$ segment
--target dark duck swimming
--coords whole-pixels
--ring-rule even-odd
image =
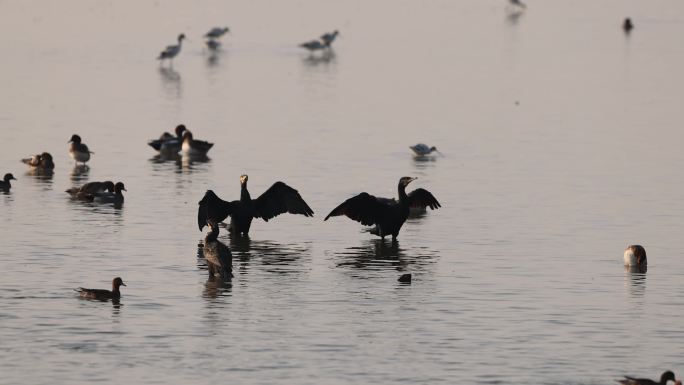
[[[228,281],[233,278],[232,269],[232,255],[230,249],[223,243],[218,240],[219,228],[218,224],[210,219],[207,223],[210,229],[209,233],[206,235],[202,251],[208,266],[210,277],[220,276],[223,281]]]
[[[330,217],[345,215],[351,219],[367,226],[376,226],[369,232],[382,238],[389,235],[396,239],[401,228],[408,217],[411,208],[424,209],[428,207],[434,210],[442,206],[428,190],[420,188],[415,190],[408,194],[405,191],[407,185],[417,178],[403,177],[399,180],[398,189],[399,200],[376,197],[365,192],[348,199],[331,211],[325,218],[326,222]]]
[[[10,180],[16,180],[16,178],[11,174],[13,173],[7,173],[6,175],[5,173],[3,180],[0,180],[0,191],[10,192],[11,186]]]
[[[674,373],[671,371],[667,371],[662,374],[659,382],[654,381],[649,379],[637,378],[626,376],[621,380],[616,381],[624,385],[666,385],[670,381],[674,382],[676,381]]]
[[[198,224],[200,232],[210,219],[216,223],[224,221],[228,216],[232,217],[229,229],[234,234],[248,235],[253,218],[260,218],[267,221],[283,213],[300,214],[311,218],[314,213],[296,190],[282,182],[277,182],[256,199],[252,199],[247,188],[248,175],[240,176],[241,190],[240,200],[230,202],[220,199],[212,190],[208,190],[199,202],[198,215]]]
[[[120,277],[115,277],[112,282],[112,290],[100,289],[91,289],[80,287],[78,289],[74,289],[80,294],[80,297],[87,299],[91,299],[103,301],[112,300],[119,300],[121,297],[120,289],[119,291],[120,286],[127,286]]]
[[[107,181],[101,182],[96,181],[87,183],[82,186],[78,187],[74,187],[65,191],[73,198],[90,201],[94,199],[95,194],[100,194],[108,192],[114,193],[115,189],[115,184],[111,181]]]

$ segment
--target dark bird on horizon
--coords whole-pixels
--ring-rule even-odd
[[[629,33],[633,30],[634,26],[632,20],[631,22],[631,18],[625,18],[624,23],[623,21],[622,27],[625,33]]]
[[[620,380],[615,380],[624,385],[666,385],[670,381],[674,382],[676,381],[674,373],[671,371],[667,371],[662,374],[659,382],[654,381],[649,379],[642,379],[625,376],[625,378]]]
[[[323,43],[326,47],[330,47],[331,45],[339,34],[339,30],[336,30],[331,33],[327,33],[323,34],[320,38]]]
[[[148,141],[148,145],[155,149],[157,151],[161,153],[170,154],[177,154],[181,149],[183,138],[183,134],[186,130],[186,128],[182,123],[176,126],[174,131],[175,135],[165,132],[157,139]]]
[[[441,155],[441,151],[440,153],[435,146],[429,146],[423,143],[418,143],[418,144],[411,146],[408,147],[414,152],[415,156],[426,156],[432,153],[432,152],[436,152]]]
[[[230,202],[220,199],[212,190],[208,190],[199,202],[198,215],[198,225],[200,232],[210,220],[218,223],[224,221],[229,215],[231,219],[229,231],[235,234],[248,236],[253,218],[260,218],[267,222],[271,219],[283,213],[300,214],[311,218],[314,213],[297,191],[284,183],[279,181],[275,183],[260,196],[256,199],[252,199],[247,188],[248,176],[243,174],[240,178],[241,188],[240,200]]]
[[[228,246],[218,240],[219,228],[218,224],[212,220],[208,220],[207,224],[210,228],[210,232],[206,235],[202,251],[208,266],[210,276],[213,277],[217,275],[220,276],[223,281],[229,281],[233,278],[232,269],[232,254]]]
[[[413,191],[408,194],[405,191],[407,185],[417,178],[403,177],[398,182],[398,199],[376,197],[365,192],[348,199],[331,211],[325,219],[326,221],[331,217],[344,215],[366,226],[376,226],[369,232],[382,238],[391,235],[392,239],[396,239],[401,228],[408,217],[411,208],[420,208],[424,209],[428,207],[434,210],[442,206],[428,190],[420,188]]]
[[[22,162],[34,169],[39,170],[49,171],[54,169],[54,164],[52,156],[47,152],[42,152],[44,153],[34,155],[31,157],[22,159]]]
[[[174,45],[170,45],[165,48],[159,55],[156,59],[162,61],[164,60],[168,60],[172,62],[172,59],[180,53],[182,46],[182,42],[185,38],[185,34],[180,34],[177,39],[178,44]]]
[[[214,39],[222,37],[224,34],[229,32],[230,31],[228,27],[214,27],[208,32],[203,36],[210,39]]]
[[[121,297],[120,289],[119,291],[120,286],[127,286],[120,277],[115,277],[112,282],[112,290],[100,289],[92,289],[80,287],[75,290],[79,293],[80,297],[87,299],[91,299],[103,301],[112,300],[119,300]]]
[[[10,180],[18,180],[11,174],[13,173],[7,173],[6,175],[5,173],[3,180],[0,180],[0,191],[10,192],[11,186]]]
[[[513,6],[518,7],[524,9],[526,8],[526,4],[525,4],[520,0],[509,0],[509,3]]]
[[[316,52],[314,51],[322,50],[326,48],[325,44],[319,40],[313,40],[306,42],[299,45],[299,46],[308,50],[311,52]]]

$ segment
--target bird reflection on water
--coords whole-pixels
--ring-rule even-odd
[[[308,66],[315,67],[315,66],[324,65],[334,64],[336,61],[336,55],[333,49],[327,49],[322,52],[322,54],[318,55],[312,53],[307,56],[303,59],[303,63]]]
[[[624,266],[625,274],[625,286],[627,290],[629,295],[633,297],[643,297],[645,293],[646,285],[646,278],[647,266]]]
[[[72,170],[70,176],[71,176],[71,180],[74,182],[86,181],[88,179],[90,170],[89,166],[81,164],[82,165],[75,165]]]
[[[424,249],[419,251],[401,248],[398,240],[367,239],[363,241],[361,246],[350,247],[343,251],[336,253],[335,257],[338,267],[346,267],[355,269],[405,271],[412,270],[425,267],[436,262],[437,256],[436,252]]]
[[[205,164],[209,163],[212,159],[205,155],[181,155],[176,153],[174,154],[163,154],[159,153],[148,160],[154,165],[162,166],[164,167],[154,167],[156,171],[160,171],[173,168],[178,173],[190,173],[198,171],[206,171],[207,167]],[[169,165],[172,165],[176,167],[166,167]]]
[[[182,96],[182,84],[181,77],[180,73],[175,70],[171,67],[165,67],[161,66],[158,70],[164,87],[166,92],[170,95],[179,98]]]
[[[284,244],[266,240],[253,240],[246,236],[241,236],[230,234],[230,247],[233,253],[234,261],[239,265],[235,267],[241,272],[246,271],[254,262],[258,262],[265,267],[265,271],[272,273],[285,274],[297,274],[303,272],[302,265],[302,260],[310,258],[311,250],[310,245],[305,243],[295,244]]]
[[[34,180],[38,183],[43,186],[43,189],[47,191],[52,189],[52,184],[53,180],[54,172],[53,170],[48,170],[37,168],[26,171],[24,175],[28,177],[28,179]]]

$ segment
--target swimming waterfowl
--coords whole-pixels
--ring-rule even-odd
[[[54,170],[54,165],[52,155],[46,152],[42,152],[44,153],[34,155],[30,158],[22,159],[22,162],[28,165],[34,169],[50,170]]]
[[[210,39],[214,39],[219,38],[229,31],[229,27],[214,27],[208,32],[203,36]]]
[[[425,156],[431,154],[433,151],[438,153],[441,154],[434,145],[431,147],[423,143],[419,143],[417,144],[409,147],[415,154],[417,156]]]
[[[206,222],[210,228],[210,232],[206,235],[203,247],[203,254],[207,262],[209,272],[211,276],[219,275],[223,281],[227,281],[233,278],[232,269],[232,255],[230,249],[224,244],[217,239],[219,232],[219,227],[217,223],[211,220]]]
[[[69,153],[72,159],[74,159],[76,163],[80,162],[84,165],[90,158],[90,154],[94,152],[89,151],[88,146],[83,143],[81,138],[79,135],[73,134],[69,142],[70,144],[69,149]]]
[[[619,380],[615,380],[624,385],[666,385],[670,381],[676,382],[674,373],[671,371],[667,371],[662,374],[659,382],[654,381],[649,379],[641,379],[625,376],[625,379]]]
[[[212,190],[208,190],[199,202],[198,215],[198,226],[201,231],[208,221],[223,222],[229,215],[231,219],[229,230],[235,234],[248,235],[253,218],[262,218],[265,222],[283,213],[300,214],[311,218],[314,213],[296,190],[282,182],[277,182],[256,199],[252,199],[247,189],[248,175],[240,176],[241,192],[240,200],[230,202],[220,199]]]
[[[183,134],[183,139],[181,148],[184,154],[193,156],[197,156],[206,155],[208,151],[212,148],[214,144],[206,141],[199,140],[195,140],[192,133],[187,129]]]
[[[80,287],[74,290],[80,293],[80,297],[88,299],[101,300],[99,301],[114,300],[119,300],[121,296],[120,289],[119,291],[120,286],[127,286],[120,277],[115,277],[112,282],[112,290],[98,289],[91,289]]]
[[[325,44],[318,40],[313,40],[306,42],[299,45],[299,46],[308,50],[311,52],[314,52],[326,48]]]
[[[630,33],[634,26],[630,18],[625,18],[624,23],[623,21],[622,27],[625,33]]]
[[[324,220],[326,221],[331,217],[343,215],[366,226],[376,225],[370,232],[384,239],[385,236],[391,235],[392,239],[396,239],[401,228],[408,217],[411,207],[425,208],[429,207],[434,210],[442,206],[428,190],[419,188],[406,195],[405,189],[407,185],[417,178],[403,177],[399,180],[398,187],[399,200],[376,197],[364,192],[347,200],[331,211]]]
[[[90,201],[94,201],[94,195],[103,193],[107,192],[114,193],[115,189],[115,184],[111,181],[107,181],[101,182],[94,181],[85,184],[79,187],[74,187],[64,191],[69,194],[74,198],[82,200]]]
[[[16,180],[16,179],[11,173],[7,173],[6,175],[5,173],[3,180],[0,181],[0,190],[8,192],[11,188],[11,185],[10,180]]]
[[[121,191],[127,191],[123,183],[118,181],[114,187],[114,193],[107,191],[108,192],[93,193],[93,201],[101,203],[109,203],[122,204],[124,201],[124,197]]]
[[[625,266],[636,266],[645,267],[647,264],[647,258],[645,250],[643,246],[639,245],[630,245],[625,249],[623,257]]]
[[[325,46],[326,47],[330,47],[340,32],[336,30],[331,33],[326,33],[320,37],[321,40]]]
[[[185,39],[185,34],[180,34],[177,39],[178,43],[177,45],[170,45],[165,48],[159,55],[156,59],[162,61],[166,59],[171,60],[181,51],[182,43],[183,39]]]
[[[182,124],[175,127],[175,136],[167,132],[165,132],[161,135],[159,139],[149,141],[147,144],[159,152],[169,154],[178,153],[181,149],[183,134],[186,130],[186,127]]]

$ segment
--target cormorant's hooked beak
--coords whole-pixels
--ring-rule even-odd
[[[409,183],[419,178],[417,177],[411,177],[409,181]]]

